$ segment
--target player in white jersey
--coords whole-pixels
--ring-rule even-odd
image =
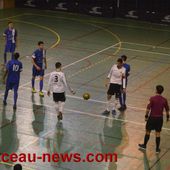
[[[126,87],[125,80],[125,71],[126,71],[124,67],[123,66],[123,61],[120,57],[117,61],[117,64],[114,64],[111,69],[107,77],[105,86],[108,87],[109,84],[109,88],[107,92],[107,101],[106,110],[102,113],[106,115],[110,113],[111,99],[113,94],[114,95],[115,95],[116,102],[114,104],[112,110],[112,114],[114,115],[116,114],[115,107],[116,104],[121,93],[121,88],[123,85],[123,91],[125,92],[126,89],[124,88]]]
[[[66,100],[65,93],[67,87],[71,93],[74,94],[76,93],[71,89],[66,80],[65,74],[62,71],[62,64],[59,62],[55,63],[56,71],[52,72],[50,75],[49,81],[48,84],[48,90],[47,94],[49,97],[52,91],[53,95],[53,99],[56,105],[56,109],[58,113],[58,120],[62,120],[63,116],[62,117],[63,113],[64,105]]]

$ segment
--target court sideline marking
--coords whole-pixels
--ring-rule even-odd
[[[85,112],[77,110],[71,109],[64,108],[66,109],[63,109],[69,112],[73,112],[85,115],[91,116],[93,117],[106,118],[106,116],[102,115],[98,115],[94,113]],[[130,123],[143,126],[146,124],[134,121],[123,119],[112,118],[108,117],[109,119],[114,120],[112,119],[120,121],[127,123]],[[38,103],[38,105],[47,107],[51,108],[55,108],[54,107],[47,104],[44,104]],[[161,129],[170,131],[170,128],[164,128],[164,127]],[[25,102],[32,104],[32,102],[28,101],[24,101]],[[13,101],[12,100],[14,99],[9,98],[9,100]],[[23,99],[17,99],[21,101],[22,101],[24,100],[21,100]],[[92,100],[96,102],[99,100]],[[27,108],[27,109],[32,110],[32,109]],[[57,114],[53,113],[51,113],[55,115]],[[136,109],[138,108],[136,107],[135,107]],[[21,108],[23,107],[18,107]],[[80,100],[82,100],[81,98]],[[99,102],[101,102],[100,100]],[[79,97],[78,98],[79,100]]]

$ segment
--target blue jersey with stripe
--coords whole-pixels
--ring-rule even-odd
[[[127,77],[131,74],[129,73],[130,71],[130,65],[126,63],[124,63],[123,66],[126,70],[126,77]]]
[[[8,72],[7,81],[8,83],[6,84],[11,83],[19,83],[20,79],[20,72],[21,72],[23,67],[21,62],[17,60],[13,59],[11,60],[7,63],[7,64],[6,68]]]
[[[34,59],[35,64],[39,66],[41,68],[43,68],[43,61],[45,57],[45,50],[39,49],[37,49],[37,51],[36,49],[32,55],[33,60]]]
[[[14,28],[12,29],[7,28],[4,32],[4,36],[6,37],[6,42],[7,44],[16,43],[17,33],[17,32]]]

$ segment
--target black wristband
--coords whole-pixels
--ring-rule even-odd
[[[169,116],[170,117],[168,113],[167,118],[167,120],[169,120]]]
[[[148,117],[147,113],[145,116],[146,120]]]

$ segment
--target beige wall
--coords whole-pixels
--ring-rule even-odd
[[[15,0],[0,0],[0,9],[4,9],[3,8],[5,9],[8,8],[14,8],[15,6]]]
[[[3,9],[3,0],[0,0],[0,9]]]

